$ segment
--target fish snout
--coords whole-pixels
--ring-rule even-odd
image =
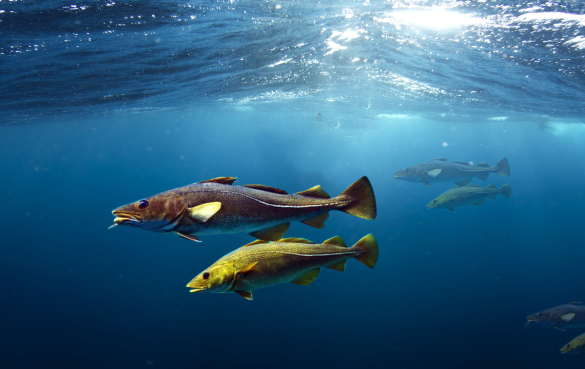
[[[138,224],[142,222],[142,218],[140,215],[115,211],[111,212],[113,213],[115,217],[114,221],[115,225],[134,224]]]

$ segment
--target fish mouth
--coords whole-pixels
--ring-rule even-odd
[[[405,178],[404,175],[402,175],[398,173],[394,173],[394,179],[403,179]]]
[[[133,214],[114,211],[113,213],[116,217],[114,220],[114,224],[110,228],[120,225],[130,224],[138,224],[142,222],[142,217],[139,215]]]
[[[204,286],[198,286],[190,284],[189,283],[186,287],[187,287],[192,289],[188,292],[193,293],[202,292],[208,289],[208,287]]]

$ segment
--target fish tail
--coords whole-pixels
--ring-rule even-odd
[[[337,197],[349,200],[349,204],[338,210],[340,210],[358,217],[371,220],[376,218],[377,212],[376,201],[373,189],[369,180],[365,175],[351,185],[340,195]]]
[[[493,172],[496,172],[494,173],[507,177],[511,176],[510,175],[510,169],[509,164],[506,158],[503,158],[498,162],[491,168]]]
[[[499,189],[499,193],[508,198],[511,196],[511,186],[507,183],[506,183]]]
[[[350,248],[354,250],[360,251],[360,255],[356,257],[357,260],[369,267],[372,268],[376,265],[378,258],[378,245],[376,240],[372,234],[368,234]]]

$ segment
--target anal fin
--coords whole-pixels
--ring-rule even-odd
[[[340,261],[335,263],[328,266],[326,267],[328,268],[339,271],[343,271],[342,272],[345,270],[345,266],[347,261],[347,259],[344,259]]]
[[[310,284],[316,279],[320,272],[320,268],[317,268],[307,272],[291,282],[292,283],[299,285],[308,285]]]
[[[473,205],[478,206],[482,205],[485,201],[485,198],[482,198],[473,203]]]
[[[312,227],[320,229],[324,228],[325,224],[325,222],[328,218],[330,213],[326,212],[314,217],[303,221],[301,222]]]
[[[453,182],[459,186],[465,186],[469,185],[470,181],[471,183],[472,178],[468,178],[466,179],[455,182]]]
[[[486,171],[486,172],[476,175],[476,179],[477,178],[481,180],[487,180],[490,172]]]
[[[249,233],[250,235],[259,239],[273,241],[277,241],[281,239],[287,231],[291,223],[285,223],[273,227],[264,229]]]

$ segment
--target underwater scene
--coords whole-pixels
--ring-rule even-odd
[[[585,298],[581,273],[585,260],[583,212],[585,205],[585,3],[578,1],[332,1],[217,0],[213,1],[139,1],[93,0],[84,2],[0,0],[0,111],[0,195],[2,199],[0,369],[155,368],[584,368],[585,358]]]

